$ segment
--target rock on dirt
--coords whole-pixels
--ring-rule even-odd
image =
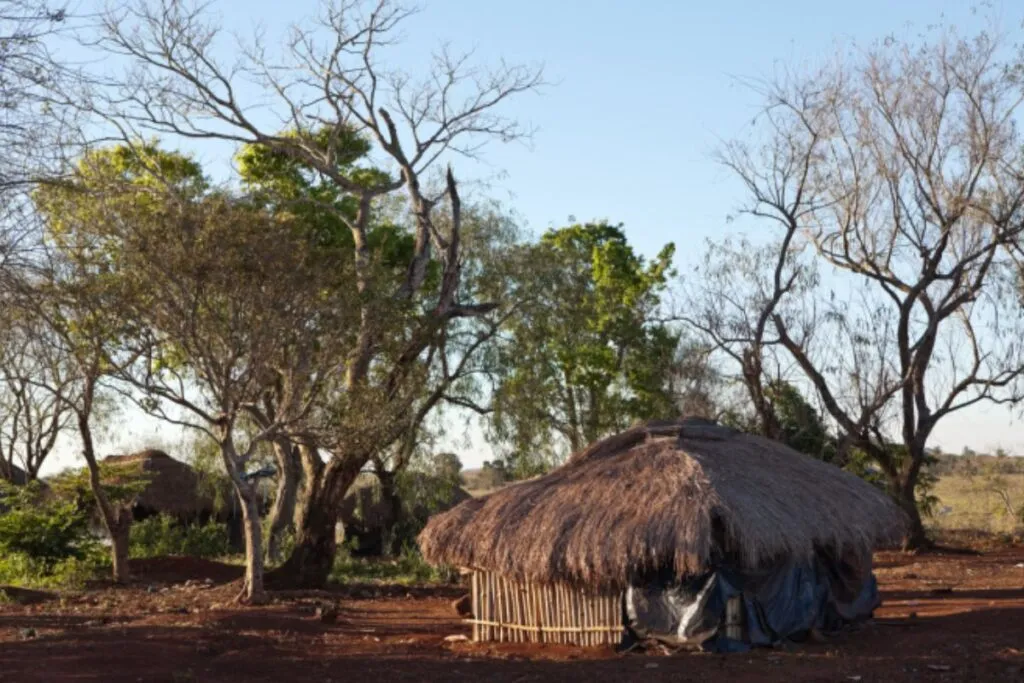
[[[330,624],[336,622],[338,615],[338,610],[337,606],[329,603],[323,603],[316,608],[314,615],[321,623]]]

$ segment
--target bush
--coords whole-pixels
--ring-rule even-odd
[[[0,585],[7,585],[40,589],[66,589],[79,590],[85,587],[86,582],[100,578],[110,570],[108,554],[98,543],[83,552],[81,557],[71,557],[52,563],[44,563],[23,553],[16,553],[0,557]]]
[[[15,486],[0,481],[0,501],[7,510],[0,514],[0,555],[6,557],[21,556],[41,572],[46,573],[59,563],[71,559],[82,560],[96,543],[89,535],[87,513],[73,501],[63,500],[47,494],[37,481],[24,486]]]
[[[335,583],[358,583],[363,582],[407,585],[437,583],[453,583],[459,579],[456,571],[446,568],[436,568],[426,563],[418,551],[407,545],[398,556],[392,559],[362,558],[353,557],[348,548],[343,546],[338,548],[330,578]]]
[[[227,526],[211,520],[203,524],[184,525],[169,515],[161,514],[135,523],[131,526],[129,545],[131,558],[143,558],[174,555],[207,558],[222,557],[230,553]]]

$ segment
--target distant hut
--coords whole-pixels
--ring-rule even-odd
[[[591,445],[551,473],[466,502],[432,518],[418,539],[426,560],[471,570],[473,639],[581,644],[630,643],[649,638],[713,650],[736,650],[832,630],[870,615],[879,602],[871,564],[872,549],[901,539],[906,518],[882,491],[846,472],[767,439],[734,431],[699,418],[647,423]]]
[[[183,522],[204,521],[216,515],[215,502],[212,492],[202,490],[199,474],[186,463],[176,460],[161,450],[148,449],[133,454],[108,456],[101,461],[105,476],[114,483],[124,483],[141,478],[148,478],[148,483],[134,501],[132,509],[134,520],[141,520],[159,514],[167,514]]]
[[[0,463],[0,479],[7,481],[16,486],[23,486],[27,484],[29,480],[29,476],[23,469],[12,463]]]

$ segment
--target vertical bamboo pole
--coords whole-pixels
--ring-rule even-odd
[[[551,584],[545,584],[544,589],[545,613],[545,625],[549,630],[554,624],[554,599]],[[544,635],[545,642],[554,642],[552,636],[552,632],[548,630]]]
[[[525,626],[528,620],[525,607],[526,602],[525,599],[526,594],[524,585],[521,583],[516,583],[516,599],[517,609],[519,613],[519,617],[517,620],[521,626]],[[518,633],[520,642],[526,642],[527,631],[519,628]]]
[[[494,625],[492,627],[492,640],[499,641],[501,636],[500,621],[500,596],[499,577],[492,573],[491,577],[492,597],[492,621]]]
[[[497,614],[497,595],[496,578],[493,573],[488,573],[489,594],[490,598],[489,605],[489,620],[492,624],[488,626],[489,632],[489,640],[493,641],[498,639],[498,632],[495,625],[498,621]]]
[[[528,618],[531,628],[527,633],[529,642],[537,642],[537,625],[539,613],[536,603],[536,593],[533,583],[527,583],[527,590],[525,603],[529,616]]]
[[[600,632],[602,645],[605,637],[605,629],[608,624],[608,604],[605,594],[600,597],[599,611],[600,610],[599,621],[599,625],[603,630]]]
[[[564,643],[565,633],[562,629],[565,623],[564,618],[564,600],[563,587],[560,583],[556,585],[557,605],[557,613],[556,611],[557,621],[556,626],[559,630],[556,633],[560,644]]]
[[[540,644],[544,639],[544,587],[535,584],[536,589],[534,592],[534,608],[535,614],[534,619],[537,623],[537,632],[534,636]]]
[[[483,614],[482,620],[487,621],[491,621],[490,612],[491,612],[489,604],[490,597],[489,582],[489,572],[483,572],[480,577],[481,591],[481,610]],[[485,625],[481,625],[481,635],[483,640],[490,640],[489,626]]]
[[[528,632],[525,628],[521,631],[522,635],[522,642],[527,643],[534,641],[534,612],[529,605],[530,596],[529,587],[529,582],[523,582],[519,587],[519,604],[522,605],[522,623],[523,627],[529,627]]]
[[[512,594],[513,614],[513,621],[518,626],[522,624],[520,605],[520,594],[518,582],[512,581],[510,584]],[[514,642],[520,642],[523,632],[520,628],[516,628]]]
[[[581,645],[580,630],[580,626],[581,620],[579,612],[579,603],[580,593],[576,586],[570,587],[571,616],[572,623],[574,644]]]
[[[608,613],[608,595],[601,595],[601,635],[602,645],[607,635],[607,629],[611,622],[610,616]]]
[[[558,630],[562,625],[561,616],[561,605],[562,605],[560,584],[554,584],[552,588],[554,599],[554,615],[553,626],[556,630],[553,631],[553,641],[560,644],[562,641],[562,632]]]
[[[490,585],[491,572],[484,572],[481,579],[483,593],[482,598],[482,604],[484,616],[482,620],[493,622],[493,610],[491,605],[492,593]],[[483,637],[486,640],[492,640],[492,634],[490,625],[482,625]]]
[[[533,595],[530,582],[524,582],[522,589],[522,599],[524,615],[524,625],[529,627],[529,630],[523,630],[524,642],[533,642],[534,638],[535,628],[534,622]]]
[[[617,627],[622,621],[620,617],[622,613],[613,592],[608,597],[608,627]],[[611,643],[615,643],[616,632],[612,631],[605,631],[605,642]]]
[[[472,632],[473,642],[479,642],[479,624],[475,622],[480,621],[480,611],[478,605],[479,594],[477,580],[477,572],[474,571],[471,575],[471,616],[474,621]]]
[[[562,629],[561,633],[563,637],[563,643],[568,644],[570,637],[568,629],[569,625],[569,618],[568,614],[569,610],[568,589],[565,585],[560,585],[561,608],[560,613],[561,621],[560,625]]]
[[[524,591],[521,583],[514,583],[515,589],[516,620],[518,625],[525,625],[526,621],[523,608],[524,600]],[[525,638],[526,632],[521,629],[517,629],[517,641],[521,642],[525,642]]]
[[[510,642],[518,642],[521,631],[514,626],[518,624],[518,598],[515,581],[508,580],[506,585],[509,599],[509,619],[511,628],[509,630]]]
[[[515,624],[514,611],[514,593],[511,583],[507,578],[503,580],[504,591],[503,600],[505,613],[503,623],[506,624],[506,642],[514,642],[515,636],[515,629],[510,627]]]
[[[502,605],[499,611],[500,615],[499,622],[501,623],[502,635],[502,642],[511,641],[511,635],[508,628],[509,618],[509,587],[505,577],[500,577],[499,580],[501,587]]]
[[[592,628],[599,624],[596,615],[596,605],[597,601],[592,594],[588,594],[585,604],[585,616],[584,623],[586,628]],[[586,638],[586,645],[591,646],[596,644],[598,632],[588,631]]]
[[[544,630],[547,625],[547,618],[549,606],[548,595],[548,586],[545,584],[539,584],[539,593],[541,612],[539,621],[540,625],[539,630],[539,638],[540,642],[544,642],[547,635]]]

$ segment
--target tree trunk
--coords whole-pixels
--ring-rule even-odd
[[[268,515],[268,532],[266,544],[266,559],[269,564],[280,560],[280,547],[285,533],[293,527],[297,493],[300,476],[297,447],[286,441],[273,443],[278,472],[277,486],[274,504]]]
[[[277,588],[323,588],[326,584],[333,564],[336,548],[335,530],[341,501],[368,459],[369,458],[334,458],[312,480],[308,477],[297,504],[301,524],[297,524],[295,545],[291,554],[285,562],[267,576],[268,585]]]
[[[402,502],[398,492],[395,472],[382,472],[377,472],[381,492],[381,499],[388,512],[379,529],[381,552],[386,555],[393,555],[402,548],[396,548],[395,529],[402,520]]]
[[[112,543],[113,579],[118,584],[127,583],[130,578],[130,571],[128,563],[128,536],[130,528],[132,512],[127,508],[116,508],[110,501],[102,485],[99,466],[95,454],[94,444],[91,431],[91,412],[95,383],[87,380],[83,396],[83,409],[77,411],[77,419],[83,450],[83,456],[86,461],[89,473],[89,485],[97,504],[101,517]]]
[[[268,600],[264,586],[264,566],[261,537],[262,533],[257,498],[253,489],[244,491],[239,488],[238,492],[241,499],[246,551],[246,567],[243,590],[240,598],[245,602],[251,605],[265,604]]]
[[[131,511],[122,511],[129,519],[121,519],[109,530],[111,538],[111,555],[113,574],[113,580],[117,583],[122,584],[127,583],[130,578],[129,557],[130,517]]]
[[[906,537],[903,541],[903,550],[922,550],[933,545],[925,529],[925,525],[921,518],[921,512],[918,508],[918,504],[911,488],[909,496],[902,493],[897,501],[909,520]]]

